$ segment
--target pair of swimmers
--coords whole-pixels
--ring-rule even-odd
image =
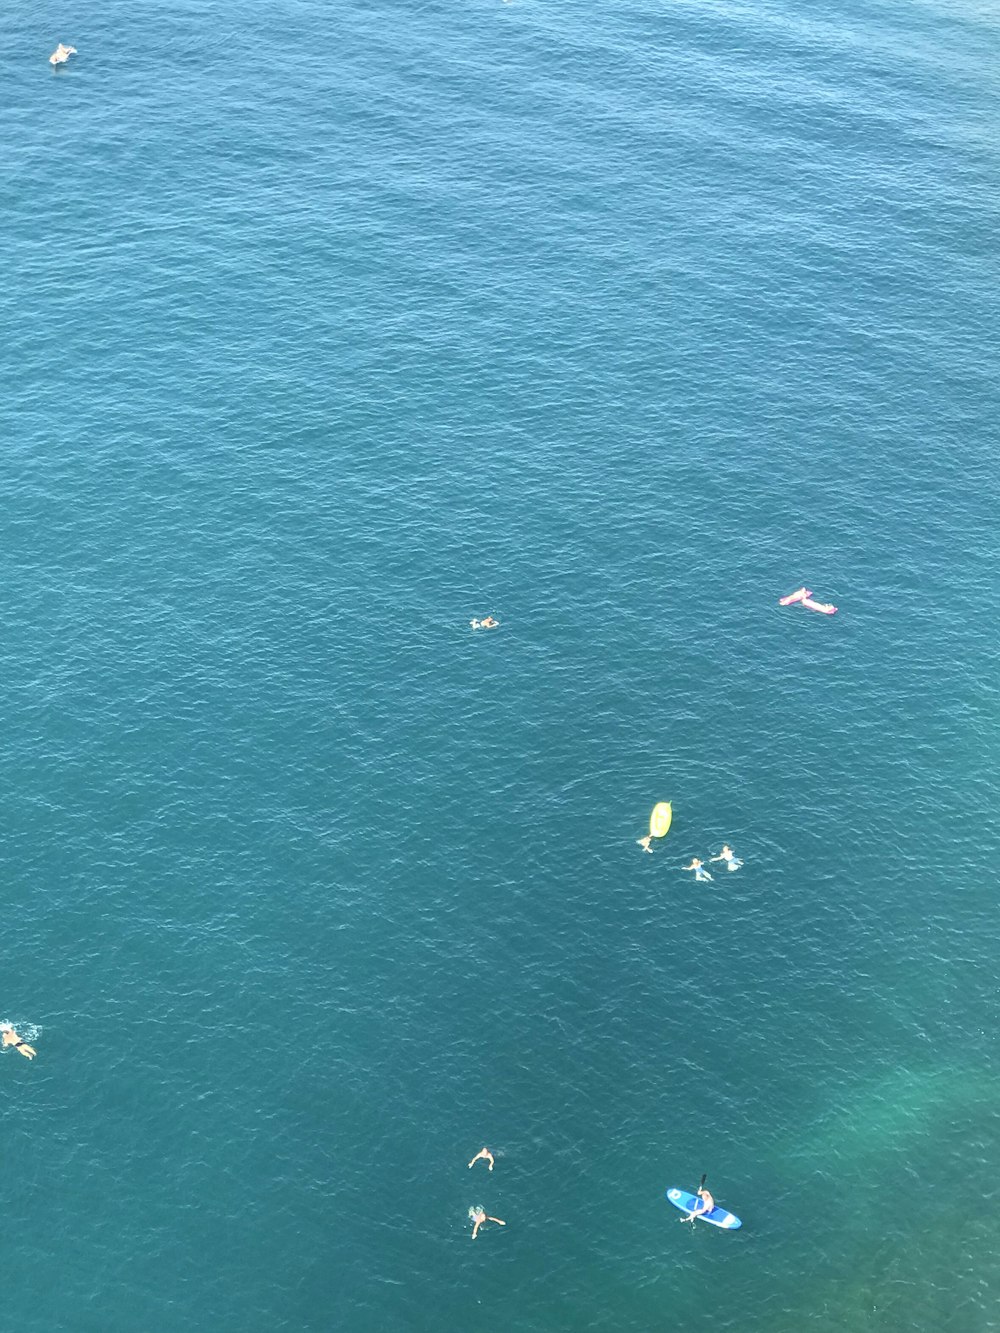
[[[479,1230],[484,1222],[490,1221],[505,1227],[506,1223],[502,1220],[488,1215],[480,1205],[469,1208],[469,1216],[473,1222],[472,1240],[476,1239]],[[495,1158],[485,1145],[468,1164],[470,1170],[478,1160],[483,1160],[487,1161],[488,1169],[493,1172]]]
[[[10,1047],[19,1050],[22,1055],[29,1059],[33,1059],[37,1053],[34,1048],[21,1039],[13,1027],[5,1024],[0,1030],[0,1036],[2,1036],[2,1044],[3,1048]]]
[[[471,619],[470,624],[471,628],[476,629],[483,628],[490,629],[499,627],[500,622],[491,616],[493,615],[489,615],[482,619]]]
[[[731,872],[739,869],[744,864],[741,859],[736,858],[732,850],[727,843],[718,855],[710,858],[710,862],[725,861],[727,870]],[[693,858],[691,864],[682,868],[686,871],[694,871],[696,881],[711,881],[713,877],[704,867],[703,862],[697,858]]]

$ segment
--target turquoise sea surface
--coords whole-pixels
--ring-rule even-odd
[[[1,35],[0,440],[4,630],[0,638],[3,930],[0,1014],[38,1047],[34,1062],[2,1052],[4,1333],[644,1333],[700,1325],[736,1333],[977,1333],[1000,1326],[997,845],[1000,250],[1000,10],[979,0],[619,0],[593,5],[524,0],[123,4],[8,3]],[[663,1192],[702,1175],[743,1230],[681,1227]],[[680,868],[730,842],[745,866],[700,884]],[[674,826],[648,857],[635,845],[657,800],[673,801]],[[803,583],[837,616],[776,605]],[[470,1243],[469,1207],[505,1219]],[[79,48],[63,69],[46,62],[59,40]],[[497,1169],[465,1164],[485,1142]]]

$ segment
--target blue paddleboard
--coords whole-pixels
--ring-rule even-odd
[[[702,1220],[724,1229],[737,1229],[741,1227],[741,1219],[716,1205],[709,1213],[700,1214],[696,1220]],[[690,1213],[700,1201],[697,1196],[676,1188],[671,1188],[666,1191],[666,1199],[683,1212]]]

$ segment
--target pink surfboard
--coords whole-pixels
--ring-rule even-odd
[[[806,608],[827,615],[831,615],[836,613],[837,607],[832,604],[816,602],[808,596],[801,599],[801,605]]]
[[[804,587],[779,600],[779,605],[784,606],[800,602],[811,596],[811,591]]]

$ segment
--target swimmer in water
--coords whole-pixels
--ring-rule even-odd
[[[468,1164],[469,1169],[479,1160],[486,1160],[488,1164],[488,1169],[492,1172],[494,1168],[494,1157],[485,1145],[474,1157]]]
[[[714,1198],[706,1188],[702,1186],[696,1191],[699,1201],[688,1216],[677,1219],[682,1222],[693,1222],[695,1218],[710,1212],[715,1208]]]
[[[49,57],[49,63],[54,67],[67,61],[69,56],[77,53],[76,48],[59,43],[56,49]]]
[[[731,848],[727,845],[724,845],[719,855],[710,858],[711,862],[720,861],[725,861],[727,870],[731,872],[739,869],[743,864],[742,859],[735,858]]]
[[[693,858],[691,864],[682,868],[686,871],[694,870],[696,881],[706,880],[711,881],[713,877],[708,871],[704,869],[703,862],[697,858]]]
[[[471,1208],[469,1214],[474,1223],[472,1235],[472,1240],[476,1239],[478,1231],[484,1221],[490,1221],[505,1227],[506,1223],[500,1219],[487,1215],[480,1205],[480,1207]]]
[[[0,1028],[3,1047],[13,1047],[28,1059],[33,1059],[36,1054],[35,1049],[19,1038],[13,1027],[8,1024]]]
[[[648,834],[637,840],[637,844],[641,846],[645,852],[652,854],[651,842],[652,840],[652,835]]]

